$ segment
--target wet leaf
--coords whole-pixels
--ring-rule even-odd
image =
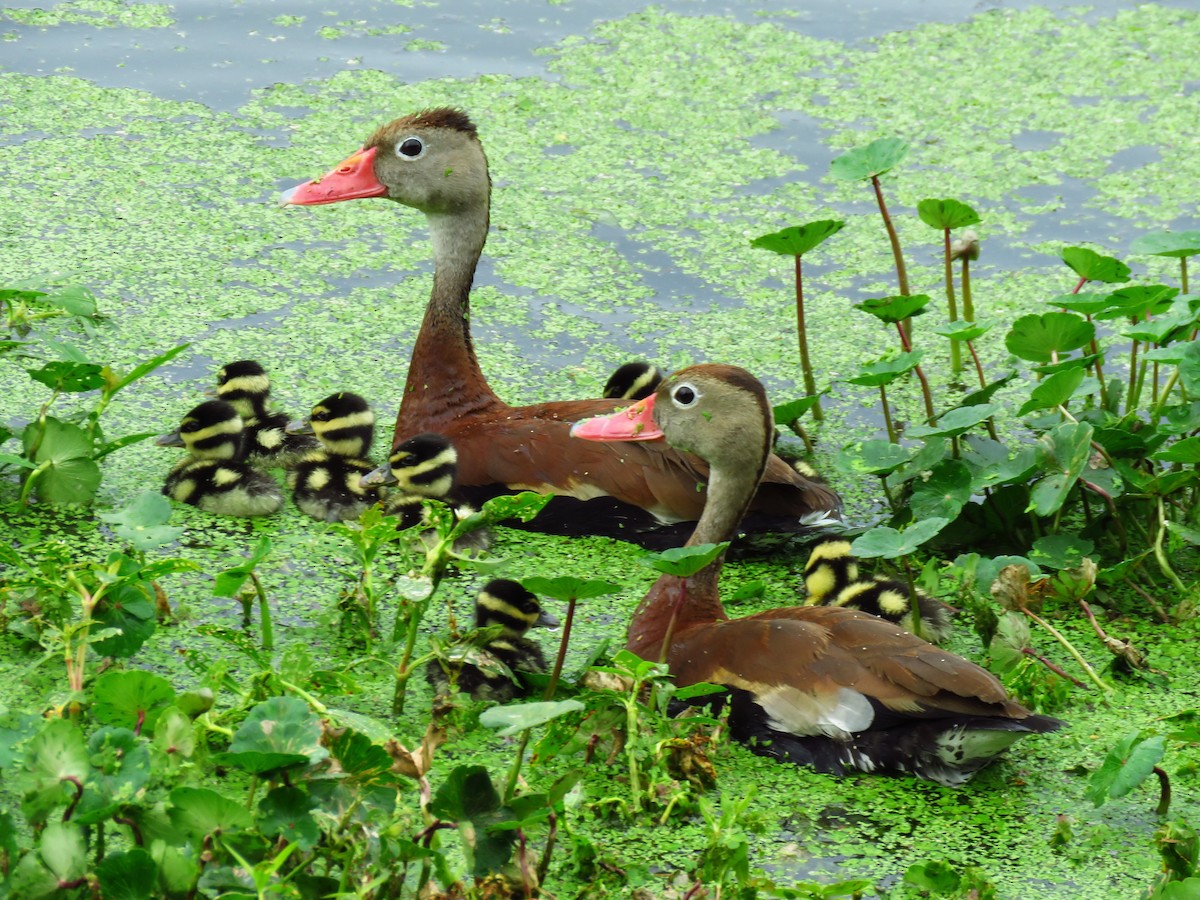
[[[480,723],[487,727],[502,729],[497,733],[503,737],[511,736],[527,729],[539,726],[563,715],[585,709],[584,705],[576,700],[569,700],[519,703],[492,707],[484,711],[479,718]]]
[[[895,558],[910,554],[941,531],[949,522],[948,518],[934,517],[915,522],[902,532],[887,526],[873,528],[855,539],[852,544],[852,552],[862,558]]]
[[[941,229],[955,229],[980,223],[980,218],[973,208],[955,199],[925,199],[918,203],[917,209],[920,219],[929,226]]]
[[[1129,280],[1130,268],[1113,257],[1103,256],[1088,248],[1082,247],[1068,247],[1061,250],[1061,259],[1082,278],[1091,281],[1099,281],[1105,283],[1121,283]]]
[[[1163,736],[1144,737],[1136,732],[1125,736],[1109,751],[1100,767],[1091,777],[1085,796],[1098,807],[1106,802],[1126,795],[1150,776],[1154,768],[1162,758],[1165,751]]]
[[[829,237],[841,230],[846,222],[838,220],[819,220],[799,226],[792,226],[770,234],[763,235],[750,241],[752,247],[765,249],[781,255],[800,256],[817,246]]]
[[[830,166],[830,175],[835,179],[852,181],[865,179],[884,174],[903,160],[907,154],[909,147],[906,141],[894,137],[877,139],[866,146],[854,149],[834,159]]]
[[[175,702],[175,691],[164,676],[141,670],[106,672],[97,679],[94,686],[92,713],[95,719],[102,724],[135,730],[140,726],[142,731],[152,732],[161,713]]]
[[[1053,355],[1071,351],[1087,345],[1095,337],[1095,326],[1076,314],[1060,312],[1026,315],[1017,319],[1005,339],[1005,344],[1009,351],[1020,358],[1035,362],[1050,362]]]

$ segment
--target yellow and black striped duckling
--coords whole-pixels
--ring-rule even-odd
[[[282,507],[283,496],[279,486],[273,479],[241,461],[245,434],[242,420],[231,403],[213,399],[199,405],[186,415],[177,431],[160,437],[158,443],[164,446],[185,446],[190,454],[171,470],[162,489],[163,493],[172,499],[193,505],[208,513],[236,516],[257,516],[275,513]]]
[[[604,387],[602,397],[614,399],[642,400],[653,394],[664,377],[663,372],[651,363],[639,359],[625,364],[615,370]]]
[[[457,453],[449,440],[441,434],[423,433],[406,440],[394,449],[387,464],[376,469],[364,478],[364,483],[371,485],[390,485],[391,489],[384,502],[384,514],[400,517],[400,528],[409,528],[423,522],[423,500],[438,500],[451,505],[461,520],[475,511],[456,496],[454,489],[457,472]],[[483,550],[490,546],[491,537],[488,529],[480,528],[455,541],[455,549]]]
[[[448,693],[453,682],[461,692],[477,700],[488,700],[502,703],[530,693],[530,689],[516,674],[522,672],[540,673],[545,671],[546,663],[541,648],[524,634],[533,626],[556,627],[559,623],[556,617],[542,609],[535,595],[514,580],[496,579],[489,582],[478,594],[475,606],[475,625],[478,630],[494,625],[503,626],[503,632],[463,658],[454,660],[433,660],[427,665],[426,678],[437,694]],[[465,661],[474,658],[477,662]]]
[[[952,630],[952,608],[915,587],[911,590],[905,582],[880,576],[860,577],[857,558],[851,553],[851,542],[843,537],[829,537],[821,540],[813,546],[804,570],[809,605],[838,606],[861,611],[883,618],[932,643],[939,644],[948,638]],[[915,617],[912,600],[914,595],[917,601]]]
[[[355,393],[339,392],[329,396],[314,406],[307,421],[288,424],[288,434],[315,434],[321,448],[304,454],[287,474],[297,508],[317,520],[332,522],[357,519],[365,509],[379,500],[377,487],[362,484],[362,476],[372,471],[374,464],[367,458],[374,435],[374,415],[365,399]]]
[[[289,467],[310,451],[319,449],[319,443],[309,435],[289,435],[286,430],[290,418],[285,413],[269,411],[270,383],[267,373],[259,363],[253,360],[241,360],[224,366],[217,372],[217,398],[233,404],[246,426],[245,454],[247,461],[256,465]]]

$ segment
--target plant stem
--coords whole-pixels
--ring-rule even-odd
[[[913,367],[921,385],[924,404],[928,424],[933,425],[936,417],[934,412],[931,392],[928,381],[921,366],[918,364]],[[903,323],[897,322],[896,326],[901,339],[902,347],[905,352],[912,352],[912,345],[909,332],[903,327]]]
[[[1022,612],[1044,628],[1070,653],[1088,676],[1090,680],[1106,693],[1110,693],[1113,689],[1102,681],[1076,648],[1056,629],[1048,622],[1028,609],[1022,608]]]
[[[1165,819],[1168,814],[1171,801],[1171,789],[1168,774],[1160,767],[1156,765],[1152,771],[1157,775],[1160,785],[1160,799],[1156,809],[1156,812],[1160,819]]]
[[[263,585],[256,572],[252,570],[249,575],[254,586],[259,601],[260,623],[263,650],[273,650],[273,628],[268,600]]]
[[[551,676],[544,693],[543,699],[547,701],[552,700],[559,682],[565,659],[577,601],[575,597],[569,597],[568,605],[559,648]]]
[[[871,175],[871,182],[892,249],[898,281],[899,294],[908,297],[910,293],[906,269],[898,237],[884,200],[878,175]],[[912,328],[911,317],[905,319],[901,325],[902,329],[906,335],[911,335]]]
[[[1059,666],[1047,658],[1039,654],[1030,647],[1024,647],[1021,652],[1026,655],[1036,660],[1061,677],[1071,682],[1082,689],[1087,685],[1069,674]]]
[[[962,258],[962,273],[961,271],[962,289],[963,317],[965,321],[971,322],[975,322],[975,315],[971,291],[970,278],[970,260],[965,254]]]
[[[524,753],[528,744],[530,733],[529,728],[521,731],[521,737],[515,755],[514,760],[509,772],[503,794],[504,802],[509,803],[513,798],[517,785],[523,760]]]
[[[954,278],[951,254],[951,243],[950,228],[946,227],[944,231],[944,276],[948,307],[948,315],[951,322],[957,321],[957,299],[954,286]],[[951,338],[951,356],[952,374],[956,376],[960,374],[963,368],[960,341]]]
[[[1172,584],[1184,597],[1188,593],[1186,588],[1168,563],[1163,548],[1163,541],[1167,528],[1164,502],[1162,496],[1156,498],[1158,518],[1158,528],[1155,534],[1153,545],[1154,554],[1160,569]]]
[[[795,255],[795,286],[799,352],[805,389],[809,396],[815,396],[817,392],[808,349],[803,301],[802,282],[802,270],[801,255]],[[812,408],[813,419],[820,423],[824,418],[819,399]]]
[[[896,433],[887,398],[885,385],[881,384],[879,387],[883,414],[889,442],[893,443],[898,443],[898,439]]]
[[[1181,293],[1185,294],[1189,293],[1187,257],[1182,255],[1180,258],[1181,274]]]

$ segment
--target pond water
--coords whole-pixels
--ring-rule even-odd
[[[278,210],[277,190],[328,170],[380,122],[425,105],[462,104],[478,121],[496,182],[492,232],[473,298],[473,326],[485,370],[505,400],[528,401],[592,392],[626,355],[646,355],[668,367],[701,360],[733,360],[763,375],[778,403],[797,390],[789,269],[748,250],[747,239],[791,224],[839,215],[849,223],[807,266],[820,384],[838,380],[894,342],[848,308],[848,300],[895,292],[889,252],[869,193],[828,179],[829,159],[876,136],[898,134],[913,142],[909,161],[885,182],[919,289],[939,292],[937,237],[912,214],[922,197],[962,197],[985,217],[976,295],[989,314],[1006,321],[1075,286],[1057,251],[1076,242],[1122,257],[1138,233],[1200,228],[1195,2],[1066,4],[926,2],[705,3],[568,0],[562,3],[184,2],[160,5],[79,1],[63,4],[7,2],[0,17],[0,286],[61,272],[96,289],[109,320],[91,337],[49,324],[46,332],[124,370],[185,340],[191,349],[113,404],[104,421],[109,435],[168,430],[209,385],[215,365],[251,355],[269,364],[278,401],[295,413],[332,389],[355,388],[375,401],[382,422],[393,414],[429,283],[428,241],[420,217],[379,201],[310,210]],[[932,857],[982,865],[1011,897],[1133,897],[1158,869],[1140,805],[1091,809],[1080,772],[1094,766],[1113,735],[1198,699],[1195,664],[1172,653],[1162,664],[1176,681],[1170,708],[1152,688],[1128,688],[1118,710],[1081,699],[1062,712],[1072,731],[1019,746],[1009,760],[960,793],[905,781],[825,779],[740,754],[721,776],[731,796],[755,791],[769,834],[756,840],[755,861],[775,872],[869,877],[893,886],[908,865]],[[280,611],[281,640],[305,644],[345,666],[360,665],[331,629],[331,608],[350,571],[345,543],[293,511],[252,527],[178,510],[189,536],[180,551],[215,572],[246,551],[258,531],[271,534],[277,550],[263,577]],[[500,535],[511,577],[561,573],[622,580],[624,591],[607,605],[583,610],[573,660],[627,618],[650,579],[627,546]],[[818,463],[849,441],[878,433],[874,394],[838,384],[829,398]],[[146,442],[106,460],[100,507],[119,506],[163,476],[171,458]],[[22,424],[46,397],[18,365],[0,367],[0,423]],[[794,602],[796,560],[730,565],[729,582],[765,581],[764,604]],[[146,664],[187,679],[171,644],[228,655],[228,647],[181,627]],[[226,619],[208,600],[210,573],[169,582],[197,621]],[[656,846],[662,832],[633,829],[603,838],[632,859]],[[1051,854],[1047,841],[1056,814],[1075,816],[1080,838],[1068,853]],[[683,867],[705,838],[691,821],[662,858]],[[876,507],[875,485],[840,484],[860,517]],[[1133,259],[1139,278],[1173,278],[1172,263]],[[99,553],[107,539],[88,522],[71,538]],[[994,371],[1006,361],[999,330],[982,355]],[[386,705],[376,684],[355,701],[377,716]],[[465,616],[474,576],[447,588]],[[0,662],[0,680],[27,664],[16,652]],[[1196,816],[1196,791],[1181,786],[1176,803]],[[964,635],[953,649],[979,659],[977,641]],[[58,528],[27,516],[22,534]],[[1156,650],[1170,639],[1150,632],[1139,636]],[[1105,656],[1092,640],[1085,651],[1097,665]],[[56,691],[45,668],[35,690]]]

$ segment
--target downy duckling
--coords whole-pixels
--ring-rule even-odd
[[[223,366],[217,373],[216,398],[232,403],[245,424],[246,434],[244,451],[246,460],[254,465],[290,467],[308,452],[319,449],[319,443],[309,435],[289,435],[286,430],[289,420],[286,413],[269,411],[270,383],[267,373],[259,363],[253,360],[242,360]]]
[[[160,437],[156,443],[163,446],[185,446],[189,454],[170,471],[161,492],[174,500],[190,504],[210,513],[235,516],[256,516],[273,514],[282,507],[283,496],[278,484],[269,476],[257,471],[242,461],[244,428],[241,418],[231,403],[213,399],[199,405],[186,415],[177,431]]]
[[[523,672],[541,673],[545,671],[546,663],[541,648],[524,634],[533,626],[555,627],[560,623],[556,617],[542,609],[536,597],[515,580],[495,579],[486,584],[477,597],[475,605],[475,627],[480,629],[493,625],[503,626],[503,633],[456,660],[431,660],[427,666],[426,678],[437,694],[447,694],[453,682],[459,690],[477,700],[504,702],[530,694],[529,689],[516,673]],[[477,662],[465,661],[474,658]]]
[[[423,433],[408,439],[394,449],[387,464],[376,469],[363,479],[368,486],[389,485],[391,489],[384,502],[384,514],[400,517],[400,528],[412,527],[423,522],[423,500],[438,500],[451,505],[460,520],[475,512],[453,493],[457,470],[457,454],[451,442],[441,434]],[[490,546],[491,536],[487,529],[481,528],[471,532],[455,542],[455,549],[483,550]]]
[[[315,434],[321,447],[303,455],[287,475],[297,508],[306,514],[321,521],[332,522],[357,519],[367,507],[379,500],[377,487],[362,484],[362,476],[374,469],[374,464],[367,457],[374,435],[374,415],[367,402],[359,395],[348,392],[338,392],[315,404],[307,421],[290,423],[287,428],[288,435]]]
[[[814,544],[804,570],[805,585],[808,593],[807,605],[837,606],[858,610],[885,619],[934,644],[940,644],[948,638],[952,630],[952,608],[916,588],[913,594],[905,582],[880,576],[860,577],[858,560],[852,553],[850,540],[840,536],[824,537]],[[917,600],[915,617],[912,599],[914,595]]]
[[[644,399],[654,393],[658,385],[664,379],[664,374],[659,368],[648,362],[639,359],[625,364],[616,369],[606,383],[602,396],[611,399],[625,399],[636,401]]]

